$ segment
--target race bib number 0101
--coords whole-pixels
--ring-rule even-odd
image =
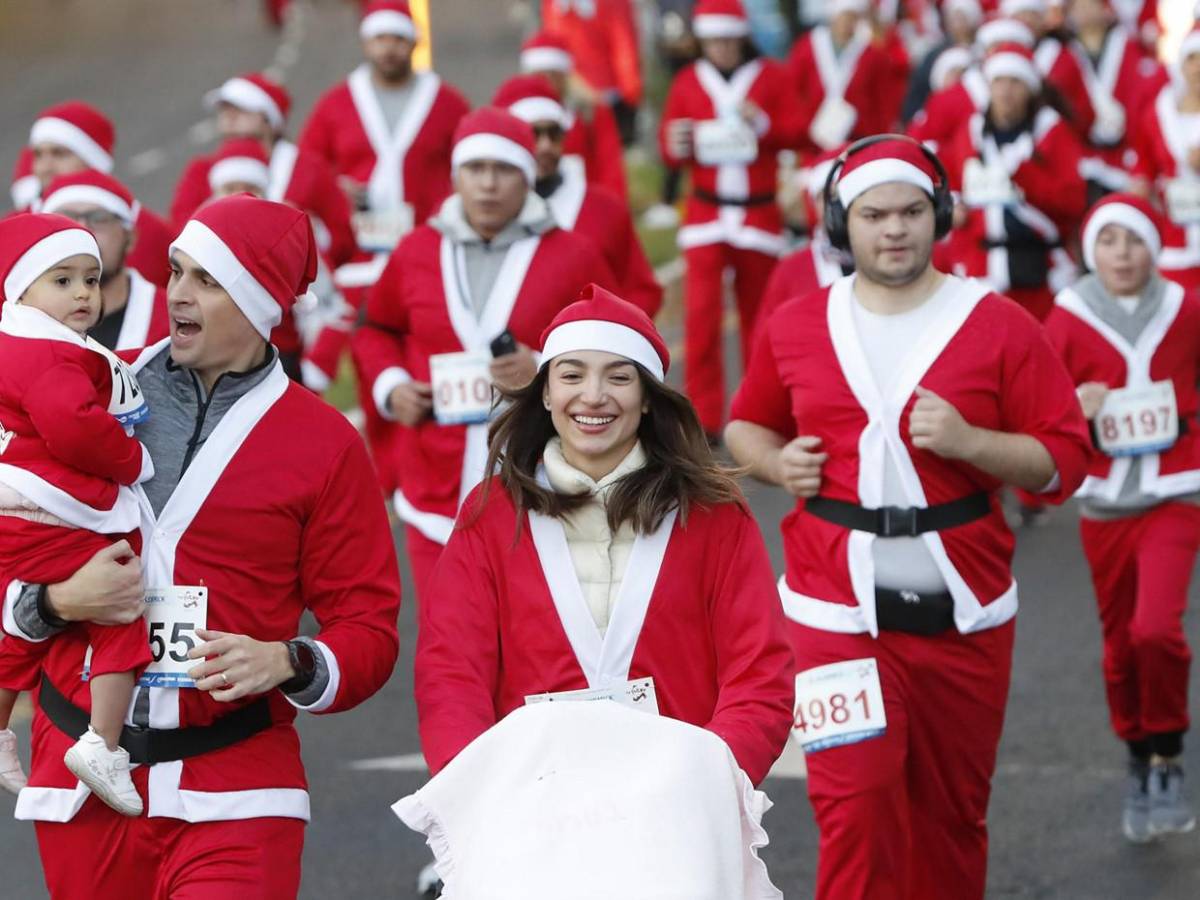
[[[630,708],[655,715],[659,715],[659,710],[653,678],[648,677],[601,688],[587,689],[528,695],[525,699],[526,705],[545,702],[586,702],[602,700],[609,700]]]
[[[880,736],[886,732],[886,718],[876,659],[865,658],[825,665],[802,672],[796,676],[796,702],[793,735],[807,753],[854,743]]]
[[[486,350],[433,355],[430,360],[434,415],[439,424],[474,424],[488,421],[493,406],[493,389],[490,371],[491,355]]]
[[[207,627],[208,588],[200,586],[170,586],[163,588],[147,589],[145,614],[152,661],[139,679],[139,684],[150,687],[173,688],[195,688],[195,681],[186,673],[200,661],[187,658],[188,652],[201,643],[195,632]]]
[[[1144,387],[1118,389],[1108,392],[1095,420],[1097,437],[1102,451],[1111,456],[1131,456],[1161,451],[1173,445],[1178,438],[1179,420],[1174,387],[1171,381],[1163,380]]]

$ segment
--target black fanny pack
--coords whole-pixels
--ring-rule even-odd
[[[953,597],[947,592],[924,593],[908,590],[897,590],[877,588],[875,592],[877,623],[881,630],[897,631],[926,636],[938,635],[955,627],[953,615],[954,609]]]
[[[922,508],[916,507],[890,507],[870,508],[847,502],[819,496],[805,500],[805,511],[824,520],[853,530],[869,532],[881,537],[914,537],[926,532],[947,530],[985,517],[991,512],[991,496],[986,492],[980,492],[945,503]]]
[[[268,699],[264,696],[245,706],[239,708],[208,725],[173,729],[156,729],[137,726],[124,726],[118,743],[129,753],[131,763],[152,764],[186,759],[228,747],[263,731],[273,725]],[[89,714],[68,700],[43,673],[38,698],[39,706],[52,723],[73,740],[85,733],[89,724]]]

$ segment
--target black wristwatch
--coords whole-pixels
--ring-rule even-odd
[[[282,691],[289,694],[299,693],[310,686],[316,674],[317,663],[314,652],[310,644],[302,640],[295,639],[284,642],[288,651],[289,661],[296,674],[279,686]]]

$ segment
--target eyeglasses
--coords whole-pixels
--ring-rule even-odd
[[[127,225],[118,215],[104,209],[95,209],[84,212],[72,212],[62,211],[60,214],[90,229],[102,227],[118,222],[123,226]]]
[[[565,133],[563,127],[557,124],[546,124],[548,125],[533,126],[533,131],[535,139],[546,138],[556,142],[561,141],[564,137]]]

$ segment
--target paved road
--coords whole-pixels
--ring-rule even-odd
[[[1099,675],[1099,635],[1071,509],[1058,511],[1046,527],[1021,535],[1017,565],[1022,592],[1014,679],[991,811],[992,844],[989,897],[1078,900],[1190,900],[1200,895],[1200,835],[1144,848],[1129,847],[1117,833],[1116,817],[1123,781],[1122,750],[1108,732]],[[0,132],[0,165],[12,160],[33,114],[44,105],[75,95],[101,104],[118,122],[120,167],[144,202],[161,209],[168,202],[176,172],[207,136],[191,127],[202,118],[199,96],[231,73],[284,63],[298,113],[306,112],[316,95],[356,63],[352,12],[333,0],[309,8],[297,63],[279,51],[280,37],[262,26],[252,0],[104,0],[42,0],[38,3],[0,3],[0,27],[8,40],[0,61],[6,128]],[[412,690],[413,606],[407,602],[402,615],[402,657],[391,683],[363,709],[336,717],[303,719],[300,724],[312,789],[314,818],[308,834],[302,895],[306,898],[409,897],[412,877],[427,857],[421,840],[404,829],[387,809],[391,801],[421,785]],[[433,9],[437,68],[479,103],[510,68],[520,33],[500,0],[437,0]],[[771,777],[764,786],[777,805],[766,820],[773,840],[765,854],[775,879],[789,899],[811,897],[817,836],[797,766],[789,764],[790,777]],[[12,800],[0,797],[0,838],[5,864],[0,895],[9,900],[44,897],[32,828],[5,818]],[[777,524],[787,505],[777,493],[752,488],[750,497],[779,566]],[[1200,637],[1193,601],[1187,629],[1194,644]],[[1191,771],[1200,773],[1200,752],[1190,746],[1186,756]],[[69,23],[73,41],[65,45],[54,24]]]

